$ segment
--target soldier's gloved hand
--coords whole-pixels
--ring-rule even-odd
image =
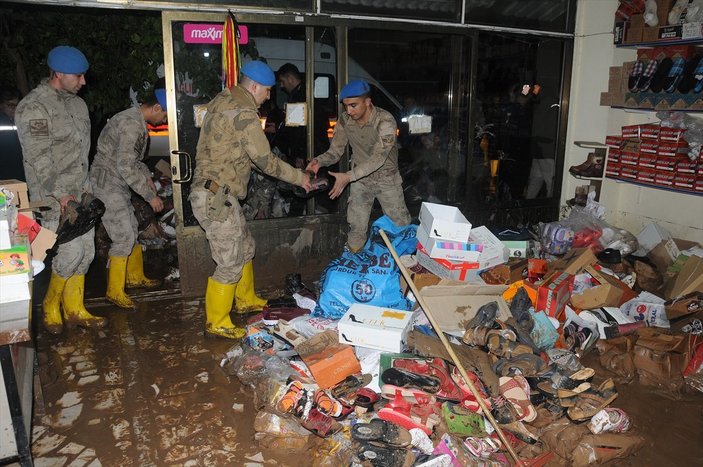
[[[164,206],[163,202],[160,197],[156,196],[150,200],[149,203],[152,209],[155,213],[159,213],[163,210]]]
[[[347,173],[343,173],[329,172],[329,175],[335,176],[335,182],[331,190],[329,195],[330,199],[334,199],[340,196],[346,187],[351,181],[350,177]]]
[[[309,162],[305,170],[305,171],[312,172],[313,172],[316,176],[319,169],[320,169],[320,165],[318,161],[314,158],[313,160]]]
[[[63,213],[69,201],[76,201],[76,197],[72,195],[68,195],[63,197],[59,199],[60,209],[61,213]]]

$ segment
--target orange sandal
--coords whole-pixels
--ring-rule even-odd
[[[315,405],[319,411],[323,413],[332,417],[338,417],[342,414],[343,408],[342,404],[330,396],[328,395],[326,391],[319,389],[321,390],[317,390],[314,396],[314,401]]]
[[[296,380],[295,380],[288,384],[286,391],[276,405],[277,410],[283,413],[287,413],[292,412],[298,404],[304,392],[304,388],[302,383]]]

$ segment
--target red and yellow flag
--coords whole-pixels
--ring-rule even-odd
[[[237,85],[240,66],[241,61],[239,49],[239,33],[236,20],[231,11],[228,11],[228,15],[223,27],[222,42],[222,57],[223,81],[226,87],[230,88]]]

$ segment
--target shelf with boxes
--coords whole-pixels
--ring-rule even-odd
[[[693,195],[703,196],[703,154],[699,152],[695,160],[691,160],[689,156],[690,148],[685,139],[685,129],[664,127],[657,124],[623,126],[621,135],[607,136],[605,142],[608,147],[605,178],[660,189]]]
[[[703,43],[703,12],[699,6],[682,5],[680,0],[657,0],[653,3],[656,9],[655,11],[645,11],[645,2],[621,2],[620,8],[616,11],[614,27],[614,44],[618,47],[634,47],[657,46],[664,44],[670,44],[674,45]],[[630,11],[628,9],[626,3],[629,3]]]
[[[661,111],[703,112],[703,51],[691,45],[674,45],[670,46],[638,49],[637,60],[623,63],[623,65],[610,67],[609,74],[608,91],[601,93],[601,105],[619,108]]]

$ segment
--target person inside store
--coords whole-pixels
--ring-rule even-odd
[[[144,273],[142,248],[138,241],[138,224],[131,198],[131,190],[147,202],[155,213],[161,212],[164,206],[152,180],[152,174],[144,162],[149,140],[147,124],[158,126],[167,123],[166,89],[158,88],[140,105],[124,110],[111,118],[101,132],[97,144],[97,151],[90,172],[90,178],[94,193],[105,205],[105,212],[102,218],[103,225],[112,242],[110,248],[106,298],[120,308],[135,309],[135,304],[125,291],[125,287],[156,287],[160,282],[147,278]]]
[[[230,317],[233,301],[238,314],[261,310],[267,302],[256,295],[252,260],[255,252],[255,243],[242,212],[240,202],[246,195],[252,166],[267,175],[301,187],[306,191],[310,190],[310,176],[275,156],[261,126],[257,110],[270,96],[271,87],[276,84],[275,75],[268,65],[260,61],[249,61],[241,67],[239,85],[225,89],[207,104],[207,112],[202,127],[196,153],[196,165],[189,199],[196,219],[205,231],[216,267],[213,275],[208,280],[205,298],[206,326],[205,335],[236,339],[242,338],[247,331],[234,325]]]
[[[83,194],[92,192],[89,178],[90,122],[87,105],[77,94],[86,83],[85,75],[90,65],[84,54],[74,47],[64,45],[53,48],[46,59],[51,74],[18,103],[16,114],[16,125],[24,157],[24,167],[31,202],[41,202],[49,205],[49,210],[42,212],[42,226],[55,231],[58,227],[61,215],[69,202],[80,200]],[[61,334],[65,322],[68,327],[104,328],[108,322],[105,318],[92,315],[84,306],[85,275],[94,257],[94,228],[68,242],[59,245],[51,263],[52,272],[49,286],[43,301],[43,324],[47,331],[53,334]]]
[[[11,86],[0,86],[0,163],[2,166],[2,179],[13,179],[22,181],[26,181],[24,171],[21,146],[19,140],[15,123],[15,115],[17,106],[21,98],[21,93],[15,88]]]
[[[398,167],[397,123],[392,114],[383,109],[373,106],[370,85],[365,80],[351,80],[341,90],[339,98],[345,109],[335,126],[332,140],[328,150],[314,158],[305,169],[316,174],[319,169],[337,163],[343,155],[348,144],[352,148],[351,169],[347,172],[328,172],[336,180],[329,194],[331,199],[337,199],[351,183],[347,213],[347,220],[349,227],[346,249],[352,252],[360,251],[366,241],[369,219],[375,201],[378,200],[384,213],[397,225],[406,225],[410,223],[411,218],[405,202],[401,176]]]

